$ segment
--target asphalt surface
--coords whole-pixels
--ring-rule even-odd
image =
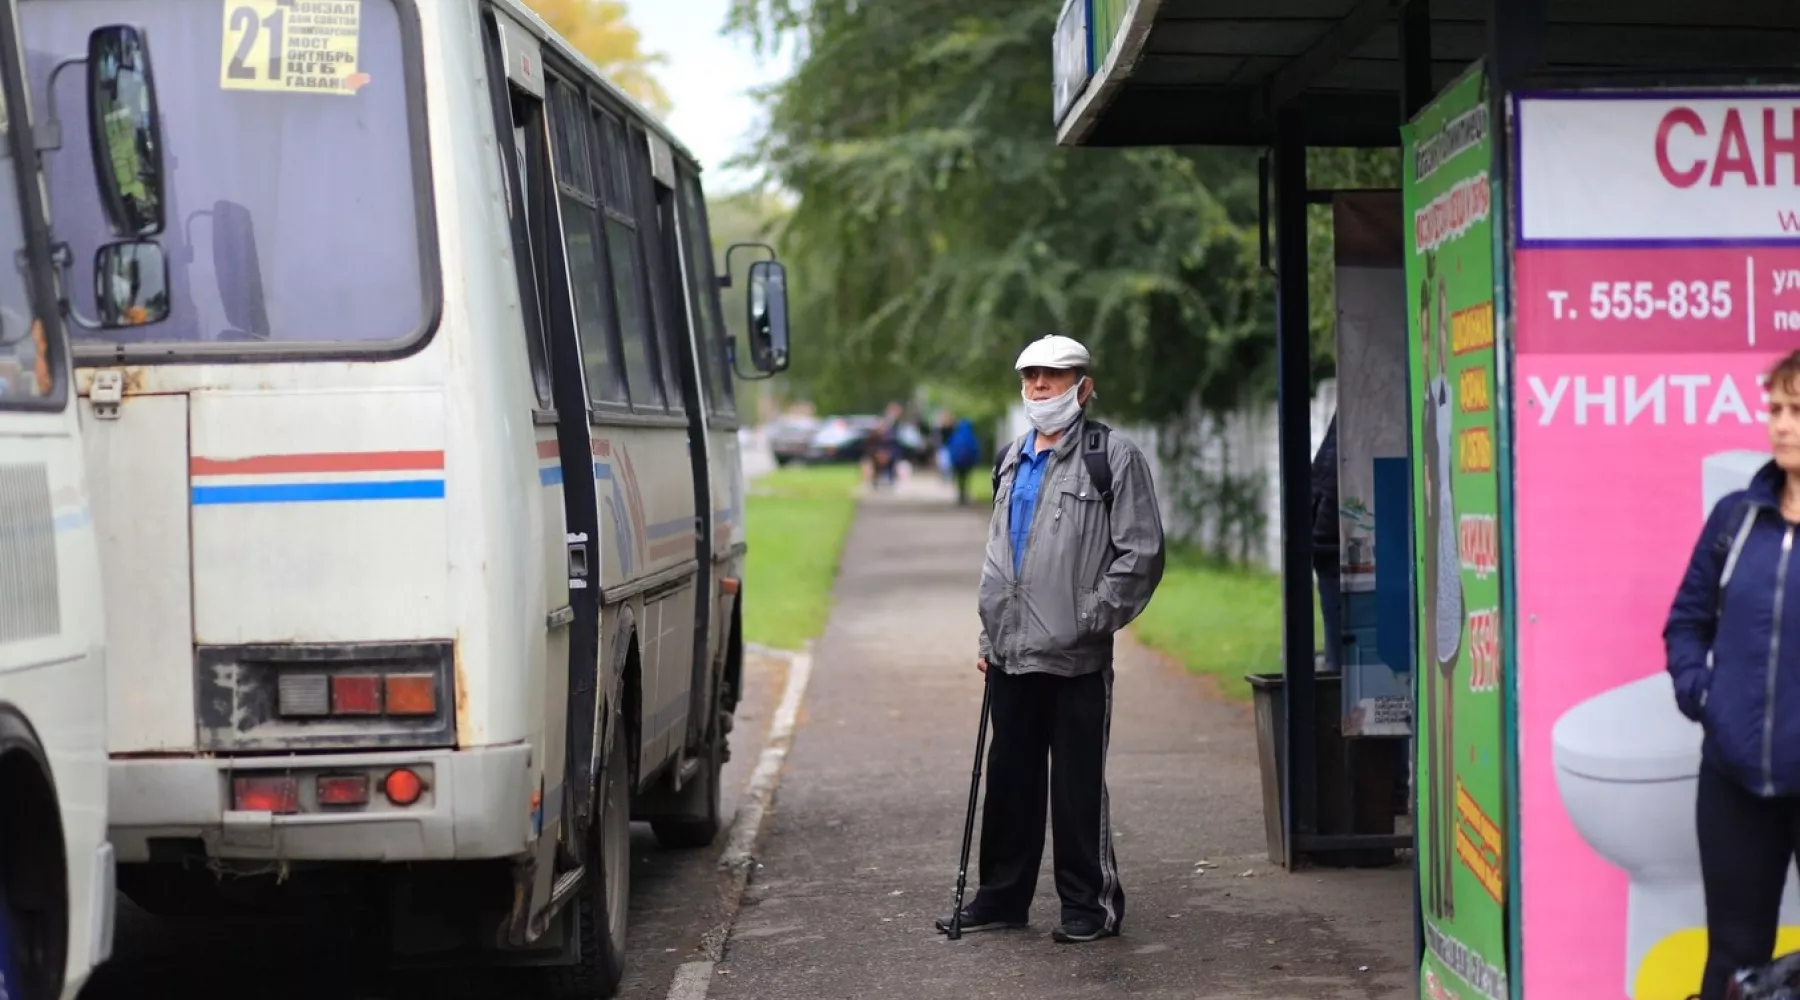
[[[955,509],[931,477],[917,477],[898,492],[866,500],[847,543],[832,621],[815,650],[812,682],[754,875],[708,995],[721,1000],[840,998],[1059,998],[1112,996],[1242,998],[1400,998],[1412,994],[1410,876],[1408,869],[1285,873],[1266,862],[1254,734],[1248,708],[1221,701],[1203,684],[1127,640],[1119,646],[1109,781],[1127,911],[1121,938],[1070,947],[1049,941],[1058,910],[1046,866],[1030,930],[971,934],[952,944],[933,930],[932,919],[949,911],[982,689],[974,662],[977,625],[973,605],[987,512]]]

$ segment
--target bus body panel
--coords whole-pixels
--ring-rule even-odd
[[[209,392],[190,395],[194,633],[190,643],[205,645],[300,642],[339,643],[437,639],[454,635],[449,594],[449,535],[445,482],[475,478],[451,462],[468,456],[446,448],[444,398],[438,390],[401,390],[386,392]]]
[[[92,966],[110,953],[112,914],[112,852],[105,839],[107,808],[105,698],[106,678],[97,547],[73,412],[49,415],[0,414],[0,522],[9,537],[0,561],[13,581],[0,632],[0,703],[21,714],[36,733],[50,767],[62,820],[70,919],[65,995],[73,995]]]
[[[681,735],[687,721],[693,658],[695,527],[693,479],[687,452],[687,428],[599,425],[592,428],[596,485],[601,504],[601,532],[605,539],[602,584],[608,607],[602,618],[617,617],[618,600],[629,593],[633,598],[632,626],[637,645],[642,697],[640,737],[639,778],[647,779],[677,756],[685,742]]]
[[[92,420],[92,406],[83,400],[82,419],[87,470],[93,491],[93,517],[105,561],[104,586],[109,673],[107,688],[109,748],[112,753],[163,753],[193,750],[196,740],[193,668],[188,461],[188,396],[174,393],[123,399],[118,420]]]

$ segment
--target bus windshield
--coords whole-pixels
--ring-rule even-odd
[[[262,0],[24,0],[20,7],[31,91],[45,115],[50,73],[59,60],[83,54],[90,30],[112,22],[138,24],[152,44],[168,187],[168,223],[160,237],[170,263],[170,319],[148,327],[80,332],[82,344],[143,349],[154,357],[198,354],[390,349],[421,336],[436,308],[429,298],[409,113],[401,17],[392,0],[322,0],[293,4]],[[56,79],[55,107],[63,123],[64,147],[45,158],[55,228],[73,251],[72,295],[83,304],[96,248],[112,239],[83,142],[88,128],[82,73],[70,70]]]
[[[0,266],[0,407],[44,402],[57,396],[59,387],[46,328],[33,304],[30,267],[50,267],[48,260],[32,252],[25,230],[21,183],[33,183],[34,177],[19,175],[19,161],[13,145],[13,128],[25,126],[6,104],[4,92],[0,90],[0,252],[12,266]],[[11,62],[13,54],[0,47],[0,58]],[[0,66],[0,72],[13,73],[14,66]]]

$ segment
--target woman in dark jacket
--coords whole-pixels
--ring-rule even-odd
[[[1782,359],[1769,375],[1768,431],[1773,458],[1753,478],[1748,488],[1725,496],[1711,512],[1695,546],[1663,633],[1679,710],[1705,728],[1697,798],[1697,828],[1705,896],[1709,949],[1700,1000],[1724,1000],[1731,977],[1740,969],[1769,962],[1776,944],[1779,908],[1789,867],[1800,847],[1800,566],[1793,566],[1800,518],[1800,350]]]

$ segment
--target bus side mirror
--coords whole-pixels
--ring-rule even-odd
[[[162,247],[151,240],[116,242],[104,245],[95,254],[95,292],[101,329],[129,328],[161,322],[168,317],[170,310],[168,263]]]
[[[749,270],[748,301],[749,347],[753,366],[764,375],[772,375],[786,370],[789,365],[789,335],[785,267],[777,261],[763,260],[752,263]]]
[[[139,29],[128,25],[107,25],[91,32],[86,62],[88,112],[91,150],[102,201],[115,232],[124,237],[149,237],[161,233],[165,224],[165,185],[159,115],[147,39]]]

